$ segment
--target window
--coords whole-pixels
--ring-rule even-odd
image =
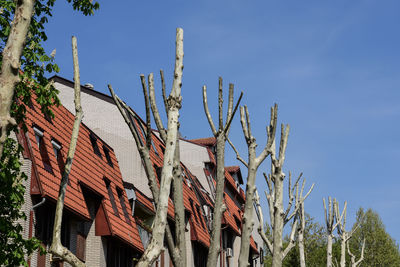
[[[160,157],[155,145],[153,140],[152,139],[151,143],[154,151],[157,156]]]
[[[198,214],[199,219],[203,228],[205,229],[206,228],[204,222],[201,218],[201,214],[199,205],[196,205],[196,209]]]
[[[194,208],[193,204],[193,200],[191,199],[189,199],[192,211],[193,211],[193,214],[197,223],[199,223],[199,221],[196,214],[196,210]]]
[[[258,205],[254,202],[253,204],[255,209],[258,220],[260,221],[260,216],[258,208]]]
[[[113,165],[110,155],[110,151],[104,144],[103,146],[103,150],[108,164],[112,167],[113,167]]]
[[[65,168],[65,164],[61,151],[61,146],[57,141],[53,140],[51,142],[53,146],[54,155],[55,155],[59,168],[61,175],[62,176],[64,172]]]
[[[39,128],[35,126],[33,127],[35,134],[35,136],[37,143],[42,159],[43,165],[45,170],[51,173],[52,173],[52,168],[50,162],[49,156],[46,147],[45,142],[43,136],[44,136],[44,132]]]
[[[125,219],[128,224],[131,224],[130,217],[125,204],[123,192],[121,189],[117,188],[117,192],[120,203],[124,214]]]
[[[97,143],[97,137],[92,133],[90,133],[90,140],[95,154],[99,156],[100,157],[102,157]]]
[[[115,202],[114,195],[112,191],[111,184],[109,180],[105,179],[104,179],[108,193],[111,204],[114,211],[114,214],[118,217],[119,217],[119,213]]]

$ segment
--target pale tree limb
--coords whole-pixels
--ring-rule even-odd
[[[333,204],[330,196],[329,199],[329,210],[327,210],[325,199],[323,198],[324,211],[327,233],[327,267],[332,267],[332,252],[333,236],[334,238],[333,232],[339,224],[341,221],[344,215],[344,210],[342,213],[340,217],[335,216],[335,213],[333,209],[336,204],[336,199],[333,200]],[[335,224],[335,220],[336,218],[336,222]]]
[[[357,261],[356,262],[356,257],[355,255],[351,253],[349,245],[349,243],[347,243],[348,254],[350,255],[351,259],[351,267],[358,267],[360,265],[364,258],[365,241],[365,238],[364,238],[362,246],[360,259]]]
[[[152,72],[148,77],[149,89],[149,93],[150,103],[154,119],[158,130],[159,130],[160,136],[164,143],[166,142],[167,136],[167,132],[164,127],[157,106],[155,96],[154,81]],[[168,103],[166,98],[164,94],[165,94],[165,87],[163,75],[163,73],[161,70],[162,76],[163,90],[163,94],[165,109],[168,110]]]
[[[165,83],[164,74],[163,70],[160,70],[160,75],[162,87],[162,94],[165,110],[167,116],[168,114],[168,107],[166,93],[166,88]]]
[[[80,79],[77,46],[76,38],[73,35],[72,40],[73,61],[74,69],[74,91],[75,113],[75,118],[72,131],[71,139],[68,151],[64,172],[61,180],[55,213],[52,243],[50,249],[50,253],[60,258],[75,267],[82,267],[86,266],[83,262],[78,259],[74,254],[61,244],[61,229],[65,196],[68,184],[69,176],[76,148],[80,126],[83,115],[83,111],[81,106],[80,91]]]
[[[257,190],[256,188],[255,195],[255,201],[258,212],[260,216],[260,221],[258,229],[258,231],[260,235],[267,247],[271,254],[273,253],[273,249],[271,241],[270,241],[266,235],[264,228],[264,219],[262,209],[260,203],[260,198]]]
[[[158,203],[159,189],[154,171],[152,162],[150,158],[150,147],[144,146],[140,143],[140,138],[126,112],[128,112],[131,117],[135,118],[136,114],[116,95],[111,85],[108,85],[111,95],[113,99],[130,130],[135,141],[140,155],[143,161],[146,174],[148,178],[149,183],[149,187],[152,193],[155,206],[157,210]],[[172,233],[168,224],[167,223],[165,236],[167,241],[168,249],[170,255],[173,262],[177,266],[176,262],[180,261],[179,260],[179,254],[175,250],[175,246],[173,237]],[[146,112],[150,112],[148,109]]]
[[[175,163],[178,124],[179,110],[181,106],[181,98],[180,94],[183,65],[183,29],[177,28],[176,44],[176,56],[174,76],[173,87],[170,95],[165,102],[168,106],[165,110],[168,110],[168,130],[164,130],[166,134],[165,139],[166,147],[164,157],[164,163],[160,181],[160,188],[158,186],[149,152],[151,144],[148,140],[146,146],[142,146],[139,137],[134,128],[126,113],[127,112],[134,117],[136,116],[127,105],[116,96],[110,85],[109,86],[110,91],[117,106],[129,127],[137,145],[139,152],[143,160],[145,168],[149,181],[149,185],[152,192],[156,207],[156,213],[152,235],[152,238],[137,266],[150,266],[156,260],[163,249],[164,231],[168,246],[169,251],[175,266],[185,266],[185,261],[184,254],[180,254],[175,246],[171,231],[167,221],[167,215],[169,194]],[[149,93],[148,97],[155,120],[161,134],[163,127],[160,119],[158,122],[159,114],[155,104],[154,88],[152,75],[149,75]],[[179,242],[180,250],[185,250],[185,242]],[[146,136],[151,135],[151,129],[148,128]],[[142,77],[142,85],[145,90],[145,81]],[[149,115],[148,105],[146,111]],[[183,206],[183,198],[181,202]],[[163,88],[164,93],[166,88]],[[147,114],[146,118],[150,117]]]
[[[339,222],[337,229],[338,234],[341,240],[341,252],[340,263],[340,267],[345,267],[346,263],[346,244],[351,236],[349,236],[350,232],[347,232],[345,228],[346,226],[347,205],[347,202],[345,202],[343,210],[344,215],[343,216],[343,222]],[[334,210],[335,208],[335,215],[337,219],[340,215],[339,208],[339,204],[337,201],[335,204]]]
[[[300,206],[299,215],[300,224],[298,230],[298,237],[299,253],[300,263],[300,267],[306,267],[305,252],[304,240],[305,222],[305,217],[304,204],[303,202]]]
[[[290,251],[295,245],[295,236],[297,228],[298,221],[297,216],[296,216],[292,225],[291,233],[289,237],[289,243],[288,245],[283,252],[283,256],[282,254],[283,259],[285,258]]]
[[[228,111],[225,126],[223,122],[223,90],[222,77],[219,78],[218,95],[218,122],[219,127],[217,131],[208,108],[206,85],[203,86],[203,107],[212,132],[217,141],[216,148],[216,169],[217,167],[216,176],[216,183],[215,200],[211,235],[210,244],[207,261],[207,267],[213,267],[217,266],[218,256],[220,252],[221,223],[222,215],[226,208],[223,199],[225,176],[225,167],[224,163],[225,155],[225,144],[228,137],[230,125],[241,99],[242,93],[234,109],[232,111],[234,98],[233,96],[234,88],[233,84],[230,84],[229,89]]]
[[[238,151],[234,145],[228,137],[227,140],[230,145],[236,154],[237,160],[238,160],[244,165],[247,167],[248,167],[248,165],[246,161],[241,157]]]
[[[248,160],[246,166],[248,168],[248,172],[246,188],[246,199],[242,223],[242,228],[241,245],[239,257],[239,267],[249,266],[248,260],[249,254],[250,239],[254,224],[253,211],[254,209],[253,204],[256,190],[255,181],[258,168],[260,165],[272,151],[274,142],[272,139],[275,138],[277,115],[277,104],[271,110],[271,117],[269,127],[267,127],[267,141],[265,147],[258,157],[256,154],[256,149],[257,145],[256,140],[252,134],[250,118],[249,112],[247,106],[241,107],[240,112],[240,121],[248,149]],[[269,202],[273,199],[267,196]],[[276,253],[276,248],[271,249]],[[274,222],[270,225],[276,225]]]
[[[35,0],[25,0],[21,1],[16,1],[15,14],[11,26],[9,37],[2,53],[2,62],[0,74],[0,156],[2,155],[5,142],[8,136],[8,131],[12,126],[16,125],[16,120],[10,115],[11,107],[13,102],[15,89],[20,80],[19,74],[20,64],[20,60],[26,40],[29,27],[34,11]]]
[[[298,196],[296,192],[296,205],[295,210],[297,210],[297,215],[300,222],[299,226],[297,230],[300,259],[300,265],[301,267],[305,267],[306,266],[305,259],[305,247],[304,242],[305,220],[305,216],[304,203],[306,199],[314,188],[314,182],[312,185],[309,190],[306,194],[307,195],[303,196],[303,193],[306,180],[304,179],[303,181],[301,190],[299,195]]]
[[[181,28],[177,28],[176,37],[176,51],[174,75],[172,89],[167,101],[168,103],[168,125],[166,145],[161,176],[158,204],[154,221],[154,225],[151,240],[138,263],[137,264],[138,267],[145,266],[150,266],[158,257],[163,249],[165,229],[167,224],[167,215],[169,195],[171,183],[173,179],[174,160],[178,135],[178,127],[179,111],[182,99],[181,94],[183,63],[183,31]]]

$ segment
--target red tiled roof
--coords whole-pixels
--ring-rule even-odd
[[[258,248],[257,245],[254,240],[253,236],[251,236],[250,239],[250,246],[253,251],[255,254],[259,254]]]
[[[230,173],[235,173],[240,170],[240,167],[238,166],[226,166],[225,169]]]
[[[82,122],[79,132],[77,145],[73,163],[69,177],[70,184],[67,188],[65,200],[65,207],[76,214],[90,221],[90,217],[81,188],[84,185],[103,197],[102,206],[109,225],[111,235],[123,240],[137,250],[143,252],[143,247],[134,218],[129,216],[130,222],[126,221],[121,203],[117,192],[117,187],[121,195],[128,214],[131,214],[131,210],[123,185],[122,179],[117,160],[113,151],[109,148],[109,153],[113,166],[112,168],[108,163],[103,150],[103,145],[110,147],[98,138],[97,143],[102,156],[100,157],[93,152],[93,148],[89,137],[91,132]],[[37,175],[37,179],[42,189],[42,195],[48,197],[54,201],[57,199],[61,175],[51,142],[54,138],[61,146],[61,153],[65,162],[69,146],[71,133],[74,120],[74,115],[61,105],[52,107],[55,116],[50,122],[46,120],[40,110],[39,104],[33,99],[33,109],[27,106],[26,121],[28,128],[27,136],[30,143],[33,154],[31,159],[36,163]],[[34,125],[42,129],[44,134],[43,139],[51,165],[52,172],[47,171],[44,166],[40,152],[38,147],[33,128]],[[109,196],[104,178],[110,181],[110,187],[117,207],[118,215],[115,214]]]
[[[216,138],[214,137],[207,137],[209,138],[206,138],[194,139],[188,141],[201,145],[206,146],[214,146],[216,143]]]
[[[230,196],[225,193],[224,194],[224,198],[226,206],[226,210],[223,215],[224,222],[238,235],[241,235],[241,230],[239,226],[237,225],[236,220],[241,221],[241,212],[234,202],[230,197]]]
[[[153,213],[155,212],[154,208],[153,201],[144,195],[142,192],[135,188],[136,200],[141,203],[144,207]]]

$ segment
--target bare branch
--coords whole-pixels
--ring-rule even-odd
[[[115,93],[111,85],[109,83],[108,87],[115,104],[116,104],[119,110],[130,130],[133,136],[137,146],[139,150],[143,148],[142,144],[141,146],[140,138],[135,130],[133,125],[125,111],[129,112],[131,116],[135,116],[135,115],[130,109]]]
[[[224,128],[226,129],[227,124],[229,121],[231,117],[232,113],[233,106],[234,94],[234,84],[230,83],[229,86],[228,106],[228,107],[226,119],[226,123]]]
[[[157,128],[159,131],[161,139],[165,142],[166,142],[167,135],[166,130],[163,125],[158,108],[156,102],[155,94],[154,81],[153,75],[152,73],[148,76],[149,82],[148,80],[149,86],[149,94],[150,104],[153,115]]]
[[[217,132],[208,107],[207,96],[206,86],[204,84],[203,89],[203,105],[205,113],[212,131],[214,136],[217,136]]]
[[[145,103],[146,119],[146,135],[145,137],[146,141],[146,145],[149,150],[150,150],[152,140],[151,139],[152,132],[151,129],[151,119],[150,108],[148,92],[146,86],[145,76],[142,74],[140,76],[142,84],[143,94]],[[152,86],[153,86],[153,76],[151,73],[148,78],[149,88]]]
[[[162,69],[160,71],[161,82],[162,84],[162,94],[165,110],[167,116],[168,114],[168,103],[166,95],[166,88],[165,84],[164,73]]]
[[[293,222],[291,232],[288,246],[285,249],[283,253],[282,259],[284,259],[293,247],[294,247],[295,243],[295,235],[297,228],[297,224],[298,222],[297,217],[296,217]]]
[[[255,201],[258,212],[260,216],[259,226],[258,231],[263,240],[271,254],[273,253],[273,247],[270,241],[266,235],[264,229],[264,220],[261,206],[259,200],[260,198],[257,189],[255,191]]]
[[[226,133],[226,136],[229,131],[231,123],[235,115],[241,100],[243,95],[243,93],[242,91],[237,102],[233,111],[231,115],[227,121],[224,129],[225,135]]]
[[[240,155],[238,151],[234,145],[228,137],[227,140],[230,145],[235,152],[236,154],[237,159],[243,164],[247,167],[248,167],[247,161],[246,163]]]
[[[245,117],[245,109],[242,105],[242,107],[240,107],[240,119],[242,127],[243,132],[246,140],[246,143],[249,143],[250,138],[247,126],[247,123]]]
[[[286,125],[286,129],[284,129],[284,125],[282,123],[281,128],[281,137],[279,151],[279,162],[280,166],[282,166],[284,162],[285,158],[285,153],[287,145],[288,137],[290,128],[289,124]]]
[[[223,94],[222,77],[219,77],[219,82],[218,99],[219,121],[219,130],[221,131],[223,128]]]
[[[251,131],[251,127],[250,118],[247,105],[244,106],[246,118],[247,128],[249,139],[252,139],[253,137]]]
[[[75,255],[61,244],[61,229],[63,213],[64,201],[73,160],[76,148],[80,126],[83,115],[83,111],[81,106],[80,89],[80,80],[79,67],[76,37],[72,36],[72,41],[73,64],[74,68],[74,92],[75,114],[75,118],[72,130],[71,139],[67,155],[64,172],[63,173],[59,189],[59,195],[57,200],[54,223],[52,243],[50,249],[51,253],[61,258],[75,267],[83,267],[86,265],[78,259]]]

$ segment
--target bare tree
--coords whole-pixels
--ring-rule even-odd
[[[300,265],[301,267],[305,267],[306,266],[305,255],[304,236],[305,226],[305,215],[304,202],[305,200],[311,192],[314,186],[314,184],[313,183],[308,193],[303,197],[303,191],[306,180],[304,178],[300,194],[296,199],[296,206],[298,209],[298,219],[300,223],[297,230],[298,238],[299,251],[300,261]],[[297,197],[297,193],[296,191],[296,195]]]
[[[360,265],[364,258],[365,241],[365,237],[362,244],[361,254],[360,258],[357,262],[356,260],[356,256],[355,255],[351,253],[349,245],[349,243],[347,243],[348,254],[350,255],[351,259],[351,267],[358,267]]]
[[[246,163],[239,154],[232,142],[228,138],[228,141],[236,153],[237,159],[241,161],[246,166],[248,170],[246,189],[246,199],[242,221],[241,245],[239,259],[239,266],[248,266],[249,251],[251,234],[254,226],[253,213],[253,206],[256,189],[255,185],[255,181],[258,168],[262,162],[266,159],[266,157],[272,153],[272,148],[275,137],[277,118],[277,104],[271,110],[270,125],[266,128],[267,132],[267,141],[263,150],[258,157],[256,154],[256,149],[257,145],[255,137],[252,135],[250,118],[247,106],[241,107],[240,112],[240,119],[243,132],[248,148],[248,160]]]
[[[218,255],[220,252],[221,219],[223,213],[226,209],[223,199],[225,175],[225,167],[224,163],[225,155],[225,142],[226,142],[232,120],[235,114],[243,94],[241,94],[234,108],[233,109],[234,85],[230,83],[229,88],[228,108],[225,125],[223,122],[223,94],[222,77],[219,78],[218,105],[219,115],[218,119],[219,125],[218,132],[215,126],[208,108],[206,85],[203,86],[203,104],[206,115],[213,134],[217,141],[217,159],[216,163],[217,167],[216,184],[215,200],[213,218],[211,236],[210,245],[208,253],[207,264],[208,267],[215,267],[217,264]]]
[[[345,259],[346,253],[346,247],[354,233],[358,228],[360,224],[358,224],[349,232],[345,230],[346,224],[347,206],[347,202],[345,202],[343,210],[344,215],[343,216],[342,222],[340,221],[338,226],[337,229],[338,234],[341,240],[341,250],[340,267],[345,267],[346,263],[346,257]],[[339,205],[336,201],[335,208],[335,216],[338,218],[340,216],[339,209]],[[361,263],[362,259],[360,262]]]
[[[11,117],[10,111],[16,85],[20,82],[19,72],[20,64],[20,60],[26,39],[34,9],[35,0],[25,0],[21,1],[16,1],[15,15],[11,24],[10,34],[7,40],[7,42],[2,53],[2,63],[0,75],[0,155],[2,155],[4,143],[7,137],[7,132],[10,127],[16,124],[15,119]]]
[[[269,190],[265,192],[268,202],[270,222],[272,233],[272,241],[267,237],[264,228],[264,222],[262,210],[259,201],[257,190],[255,194],[255,201],[260,217],[260,223],[258,231],[268,249],[272,255],[272,266],[277,267],[281,266],[284,259],[289,252],[295,245],[295,237],[299,216],[304,202],[314,188],[314,183],[310,188],[308,192],[303,196],[305,184],[305,179],[303,181],[301,189],[299,192],[299,182],[302,176],[301,173],[292,187],[291,184],[291,174],[289,171],[289,176],[288,189],[289,199],[287,208],[284,211],[283,202],[283,182],[285,175],[282,170],[289,129],[288,125],[285,132],[282,124],[281,130],[282,129],[280,146],[279,159],[276,159],[275,148],[275,142],[273,142],[271,153],[271,175],[264,175]],[[293,219],[290,236],[289,237],[289,245],[283,250],[283,227]],[[291,213],[293,202],[295,205]]]
[[[325,200],[323,197],[323,202],[324,208],[325,218],[327,233],[327,267],[331,267],[332,265],[332,246],[334,234],[333,233],[334,231],[341,221],[343,217],[346,208],[344,209],[342,213],[339,217],[333,209],[337,204],[337,203],[336,199],[333,200],[333,204],[330,196],[329,199],[329,210],[327,210]],[[345,204],[345,208],[346,207],[347,204]],[[336,222],[335,224],[335,220],[336,218]]]
[[[61,229],[63,213],[64,202],[66,191],[68,184],[69,176],[76,148],[79,130],[83,114],[80,97],[80,79],[77,46],[77,42],[75,37],[72,37],[73,64],[74,68],[74,88],[75,116],[69,148],[66,161],[65,168],[60,184],[59,193],[56,206],[54,224],[52,242],[50,249],[50,252],[54,255],[60,258],[75,267],[83,267],[86,265],[77,258],[74,254],[61,244]]]
[[[184,208],[183,204],[181,172],[180,168],[179,149],[177,146],[179,122],[178,121],[182,98],[181,97],[182,74],[183,68],[183,30],[177,27],[176,38],[176,51],[174,77],[171,93],[166,99],[165,90],[165,85],[162,70],[161,74],[163,89],[163,96],[165,108],[167,113],[168,123],[167,130],[163,127],[157,107],[155,103],[154,80],[152,73],[148,77],[149,94],[147,91],[145,77],[141,75],[142,84],[146,107],[146,144],[141,144],[140,139],[126,113],[130,112],[132,116],[136,116],[133,112],[114,92],[110,84],[109,89],[114,100],[119,110],[129,127],[135,139],[140,155],[143,160],[146,172],[149,180],[149,184],[156,206],[156,213],[153,225],[152,238],[137,266],[149,266],[157,259],[164,247],[164,231],[166,237],[169,251],[175,266],[186,266],[186,261]],[[160,187],[157,183],[149,153],[152,140],[152,135],[150,121],[150,106],[161,138],[166,144],[160,182]],[[167,220],[168,201],[171,183],[174,178],[174,188],[176,231],[176,247]]]

